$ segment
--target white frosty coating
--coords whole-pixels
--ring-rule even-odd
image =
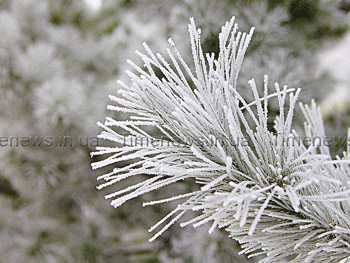
[[[292,129],[293,112],[300,91],[274,85],[276,90],[275,94],[268,94],[268,77],[264,78],[264,94],[260,97],[255,80],[249,81],[254,100],[250,102],[245,101],[236,89],[238,74],[253,31],[248,34],[238,32],[233,18],[223,27],[219,37],[220,51],[216,59],[213,54],[203,54],[200,42],[200,32],[191,18],[189,29],[195,72],[186,64],[170,38],[169,42],[173,51],[168,50],[169,62],[159,54],[155,54],[144,44],[146,54],[136,52],[144,62],[145,70],[129,61],[137,73],[127,72],[132,82],[130,86],[120,82],[123,89],[119,92],[123,98],[111,97],[119,106],[108,106],[112,110],[137,114],[128,120],[115,120],[108,118],[104,124],[98,123],[104,130],[99,137],[124,145],[123,130],[129,132],[131,136],[157,140],[141,128],[150,125],[158,128],[169,140],[162,144],[113,147],[99,147],[92,155],[110,154],[108,158],[92,164],[93,169],[125,161],[135,161],[122,168],[115,168],[111,173],[98,177],[104,181],[98,188],[103,188],[132,176],[141,174],[149,176],[146,180],[105,197],[114,199],[110,204],[116,207],[133,198],[173,183],[193,177],[201,187],[198,191],[179,195],[143,204],[152,205],[182,199],[187,199],[149,230],[153,231],[164,225],[149,241],[154,240],[188,211],[203,211],[201,215],[182,223],[181,227],[191,224],[196,227],[213,220],[211,232],[217,227],[225,227],[231,237],[239,241],[243,247],[242,253],[246,253],[250,256],[265,255],[261,262],[275,262],[293,254],[296,258],[290,262],[332,262],[346,258],[350,253],[350,219],[349,154],[345,153],[344,157],[331,160],[328,148],[315,146],[306,147],[302,144],[288,144],[288,138],[295,138],[299,135]],[[323,121],[316,105],[313,101],[310,106],[300,105],[306,118],[305,131],[307,136],[324,136]],[[279,113],[274,122],[274,132],[269,130],[270,120],[268,102],[276,97],[279,107]],[[112,129],[118,126],[118,132]],[[213,144],[213,138],[219,139]],[[163,77],[159,78],[159,71]]]

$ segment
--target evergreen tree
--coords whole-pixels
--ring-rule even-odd
[[[218,37],[221,26],[234,15],[242,31],[247,31],[253,26],[257,26],[237,81],[237,90],[247,102],[255,100],[246,82],[254,76],[259,94],[264,94],[263,75],[270,74],[270,84],[276,81],[294,88],[301,87],[300,100],[307,103],[312,98],[322,101],[332,89],[334,81],[327,73],[315,71],[317,54],[324,44],[342,38],[347,29],[347,1],[258,1],[207,0],[165,1],[125,1],[103,0],[99,8],[91,9],[86,1],[48,0],[2,0],[0,4],[0,120],[0,154],[2,158],[0,174],[0,262],[207,262],[243,262],[249,260],[243,255],[237,256],[240,247],[221,230],[217,230],[211,235],[206,234],[206,228],[188,229],[170,228],[152,243],[145,242],[152,236],[144,230],[175,209],[177,203],[170,202],[156,207],[142,208],[139,203],[166,198],[171,193],[183,193],[197,191],[199,186],[192,180],[186,180],[132,200],[117,209],[112,209],[103,198],[109,190],[96,191],[96,176],[111,172],[111,167],[102,168],[97,172],[91,171],[90,163],[104,160],[104,155],[95,155],[91,161],[90,154],[97,146],[115,147],[114,143],[95,138],[101,129],[95,125],[106,116],[120,120],[129,118],[129,113],[107,111],[108,95],[117,93],[120,88],[116,80],[129,81],[124,71],[128,68],[127,59],[132,60],[144,70],[148,69],[134,51],[143,49],[142,43],[146,42],[154,50],[166,55],[167,39],[172,36],[186,63],[191,66],[192,54],[187,29],[189,18],[194,17],[198,27],[202,28],[201,40],[203,52],[214,52],[214,58],[218,59],[220,47]],[[114,191],[150,179],[150,175],[144,174],[118,183]],[[268,108],[270,116],[279,114],[279,102],[271,98]],[[295,128],[300,132],[303,120],[302,114],[297,110],[294,119]],[[154,138],[161,133],[153,127],[141,127]],[[134,162],[126,160],[115,166],[126,170]],[[154,68],[155,74],[160,78],[165,76],[161,70]],[[194,84],[190,76],[184,76],[192,88]],[[329,125],[333,127],[333,114],[331,110]],[[268,121],[269,130],[273,129],[272,117]],[[275,93],[273,85],[268,85],[269,92]],[[346,119],[346,113],[341,113],[339,118]],[[189,215],[196,216],[198,212],[188,212]],[[249,125],[255,122],[248,118]]]

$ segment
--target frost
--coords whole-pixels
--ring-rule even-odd
[[[110,110],[135,114],[127,120],[115,120],[107,118],[105,124],[99,124],[104,130],[99,137],[117,143],[122,143],[124,131],[136,138],[159,139],[143,130],[148,124],[158,128],[164,139],[163,144],[110,147],[99,148],[90,155],[110,154],[108,158],[91,164],[94,169],[128,160],[133,163],[121,168],[115,168],[113,172],[99,177],[103,182],[98,188],[107,187],[131,176],[146,175],[148,179],[107,196],[113,199],[110,204],[116,207],[131,199],[174,183],[194,178],[199,186],[197,191],[149,202],[143,205],[152,205],[185,199],[170,213],[152,227],[150,231],[163,226],[150,240],[151,242],[189,211],[202,211],[201,215],[182,223],[181,227],[192,223],[195,228],[212,220],[211,233],[218,227],[226,229],[230,236],[242,244],[242,252],[251,256],[266,255],[260,262],[274,262],[287,257],[295,258],[290,262],[332,262],[349,257],[350,220],[349,159],[347,155],[332,161],[327,146],[306,146],[302,144],[288,144],[286,139],[300,136],[291,127],[300,90],[274,84],[271,88],[266,75],[263,79],[263,94],[259,93],[258,85],[253,78],[248,82],[252,100],[248,102],[237,88],[239,72],[254,30],[244,33],[238,31],[238,26],[233,18],[223,26],[219,36],[220,50],[217,58],[212,54],[204,54],[201,45],[201,30],[196,28],[195,21],[191,19],[189,29],[194,66],[187,65],[170,38],[169,63],[162,55],[153,53],[145,43],[145,53],[136,52],[143,62],[143,67],[129,61],[134,70],[127,72],[131,81],[130,86],[121,82],[120,98],[111,96],[112,101],[117,102],[118,106],[109,106]],[[304,133],[310,137],[325,136],[322,118],[316,105],[313,101],[310,106],[301,104],[301,108],[306,120]],[[271,100],[276,105],[277,116],[268,111]],[[274,119],[274,130],[269,127]],[[221,138],[213,144],[213,138]],[[246,143],[241,142],[245,137]]]

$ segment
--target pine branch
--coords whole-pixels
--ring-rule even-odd
[[[213,54],[203,54],[199,32],[192,18],[189,28],[194,65],[194,72],[184,61],[171,39],[168,51],[170,63],[160,54],[154,54],[145,43],[146,53],[136,52],[144,63],[145,70],[129,61],[136,72],[126,71],[133,83],[129,86],[121,82],[122,88],[119,92],[122,98],[111,97],[119,106],[108,106],[111,111],[135,113],[133,117],[126,121],[107,118],[104,124],[98,123],[104,130],[99,137],[124,146],[118,147],[99,147],[91,155],[109,154],[108,158],[92,164],[93,169],[134,159],[134,163],[123,168],[116,168],[110,173],[98,178],[104,181],[98,188],[103,188],[135,175],[149,175],[148,179],[107,196],[113,199],[111,205],[117,207],[133,198],[171,184],[191,178],[195,179],[201,188],[196,191],[145,204],[150,205],[177,200],[185,199],[180,205],[149,230],[160,229],[151,242],[189,211],[202,211],[201,215],[181,224],[183,226],[190,224],[196,227],[208,222],[212,222],[211,232],[217,227],[225,228],[231,237],[243,244],[243,253],[253,256],[266,255],[260,262],[276,262],[281,259],[292,256],[295,262],[334,262],[350,257],[350,221],[349,154],[345,153],[343,158],[331,159],[328,148],[324,145],[305,145],[299,141],[301,137],[292,128],[292,120],[300,89],[295,90],[275,84],[276,93],[268,94],[268,77],[264,77],[264,93],[260,95],[254,79],[249,81],[254,101],[245,101],[237,89],[238,75],[254,29],[247,34],[239,32],[233,17],[223,28],[219,36],[220,51],[216,60]],[[321,141],[325,137],[322,119],[316,104],[312,102],[311,106],[300,105],[306,119],[305,134],[310,138],[320,137]],[[156,127],[163,135],[161,140],[143,131],[144,126]],[[277,100],[279,111],[277,117],[269,115],[268,108],[270,100]],[[130,142],[137,139],[143,143],[128,145],[122,132],[128,132]],[[269,129],[268,119],[275,117],[274,131]]]

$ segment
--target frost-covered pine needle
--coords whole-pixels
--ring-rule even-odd
[[[99,177],[103,182],[98,188],[104,188],[132,176],[142,175],[149,177],[142,182],[106,196],[113,199],[111,205],[116,207],[133,198],[188,178],[194,178],[199,185],[197,191],[150,202],[143,205],[154,205],[166,202],[184,200],[176,209],[150,229],[152,231],[162,226],[150,241],[152,241],[178,220],[188,211],[201,211],[202,215],[181,224],[199,226],[209,221],[213,222],[210,232],[216,227],[224,227],[231,237],[239,241],[243,248],[242,252],[250,256],[265,255],[261,262],[275,262],[289,256],[294,257],[293,262],[336,262],[350,257],[350,160],[348,151],[343,157],[332,161],[327,147],[323,144],[303,145],[301,138],[292,128],[293,115],[300,89],[295,90],[275,84],[276,93],[268,94],[268,76],[264,78],[263,94],[259,94],[259,90],[254,80],[249,80],[247,92],[252,92],[254,101],[246,101],[237,91],[237,81],[244,55],[251,40],[254,28],[248,34],[239,32],[233,18],[223,26],[219,36],[220,50],[217,58],[212,54],[204,54],[201,46],[200,33],[192,18],[189,28],[194,67],[187,65],[170,38],[167,59],[159,54],[154,54],[145,43],[146,53],[137,52],[145,65],[139,66],[129,61],[135,72],[127,71],[131,81],[130,86],[121,82],[120,97],[110,96],[118,105],[108,107],[113,111],[134,114],[127,120],[115,120],[107,117],[105,124],[98,123],[104,130],[99,137],[116,143],[116,147],[99,147],[92,155],[109,155],[107,159],[91,164],[94,169],[127,161],[130,163],[122,168],[116,168],[110,173]],[[318,137],[322,141],[325,135],[321,114],[313,101],[310,106],[300,105],[306,118],[305,135],[312,139]],[[269,100],[277,100],[279,111],[278,116],[271,116],[268,111]],[[159,130],[163,137],[155,137],[144,130],[147,125]],[[274,130],[269,129],[271,121],[275,120]]]

